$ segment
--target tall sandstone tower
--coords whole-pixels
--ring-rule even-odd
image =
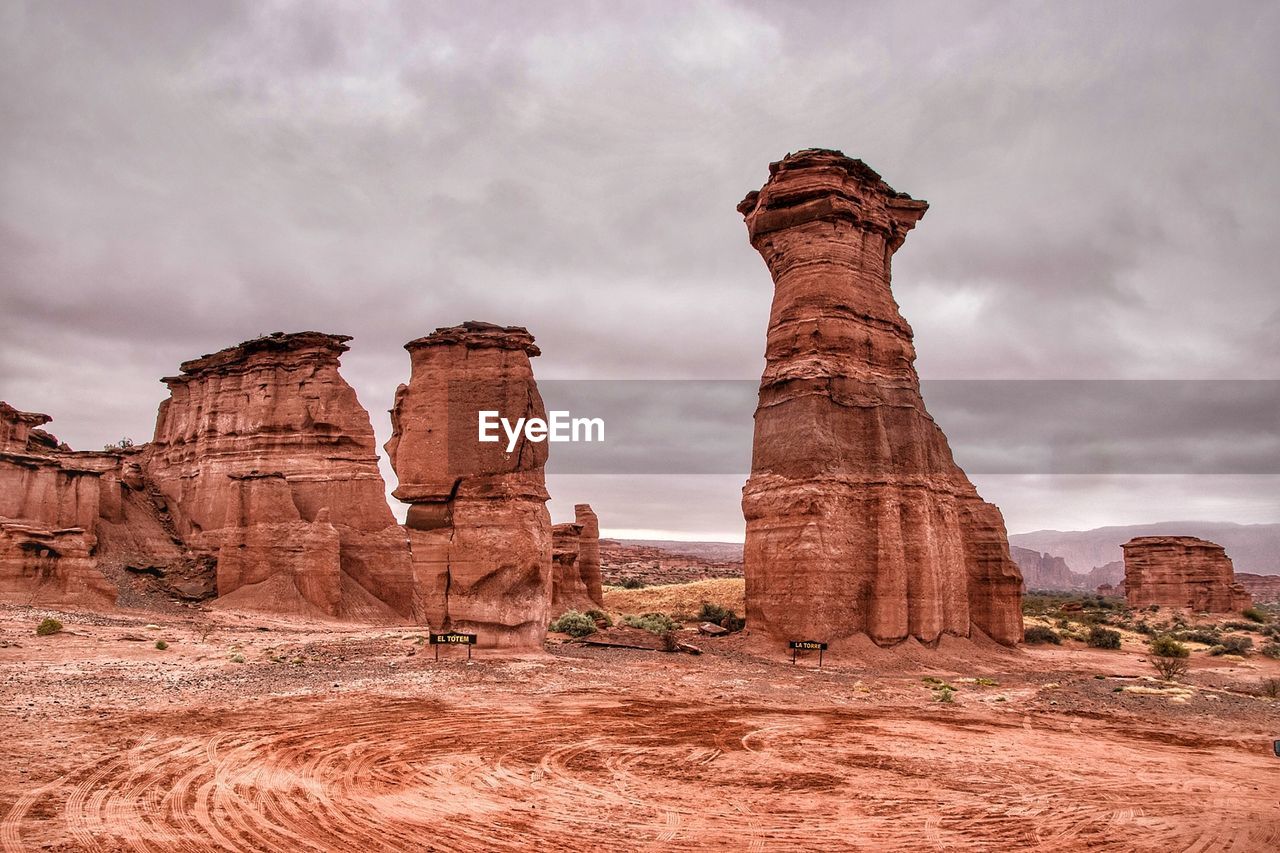
[[[1021,641],[1021,575],[1010,555],[1001,511],[983,500],[953,459],[944,434],[926,411],[920,392],[910,325],[902,317],[890,290],[890,260],[927,209],[927,203],[894,191],[872,168],[837,151],[808,149],[771,164],[768,182],[740,203],[752,243],[767,263],[775,284],[755,427],[752,473],[744,489],[746,604],[749,630],[775,640],[818,640],[838,646],[865,633],[878,645],[892,645],[911,637],[930,645],[946,634],[968,638],[974,627],[1006,646]]]

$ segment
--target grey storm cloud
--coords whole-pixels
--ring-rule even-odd
[[[468,318],[530,327],[545,353],[534,365],[540,379],[757,379],[772,286],[733,206],[767,177],[766,163],[808,145],[835,147],[867,160],[898,189],[929,200],[932,208],[895,259],[895,293],[915,331],[921,374],[928,380],[1258,380],[1279,378],[1280,265],[1280,140],[1280,11],[1274,3],[642,3],[174,3],[154,2],[4,2],[0,14],[0,399],[55,416],[54,430],[75,447],[149,436],[165,376],[184,360],[272,330],[322,329],[355,336],[343,367],[385,440],[392,394],[409,369],[402,342]],[[1135,434],[1125,449],[1164,464],[1201,448],[1213,473],[1158,473],[1160,486],[1096,474],[1004,473],[960,434],[983,409],[952,406],[960,462],[972,455],[977,483],[1018,529],[1203,515],[1237,522],[1280,520],[1276,478],[1236,472],[1275,450],[1255,418],[1242,427],[1252,438],[1222,448],[1193,423],[1171,418],[1144,449]],[[605,528],[741,535],[735,477],[553,476],[554,513],[583,498],[606,507]],[[1019,438],[1009,423],[990,433]]]

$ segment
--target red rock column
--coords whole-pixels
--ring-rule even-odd
[[[752,472],[742,498],[747,527],[744,553],[749,631],[778,640],[809,639],[837,644],[863,634],[884,646],[912,637],[933,644],[944,634],[969,637],[974,626],[1006,645],[1021,640],[1021,576],[1010,558],[1000,510],[983,502],[953,459],[944,435],[925,410],[915,369],[911,328],[899,312],[890,289],[890,260],[928,206],[892,189],[870,168],[837,152],[810,149],[771,164],[769,181],[740,204],[752,243],[767,263],[775,284],[755,431]]]
[[[513,423],[519,418],[547,417],[533,375],[529,357],[540,354],[531,335],[524,329],[472,322],[444,329],[406,344],[413,365],[410,381],[398,389],[392,415],[393,435],[386,447],[400,484],[393,494],[411,505],[406,519],[418,595],[418,608],[433,628],[475,632],[482,647],[540,648],[545,637],[551,593],[551,528],[544,477],[547,443],[521,440],[509,453],[505,434],[495,443],[478,442],[478,411],[491,409]]]
[[[1155,605],[1190,609],[1197,612],[1237,612],[1250,606],[1253,600],[1243,586],[1236,582],[1232,562],[1221,545],[1191,536],[1151,536],[1134,538],[1123,545],[1125,573],[1125,595],[1130,607],[1139,608]]]
[[[576,523],[582,528],[579,539],[578,574],[586,590],[587,596],[597,609],[603,609],[602,573],[599,540],[599,523],[596,515],[589,504],[575,504]]]

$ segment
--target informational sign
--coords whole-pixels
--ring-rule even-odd
[[[435,659],[439,661],[439,648],[442,644],[446,646],[457,645],[466,645],[468,653],[466,657],[471,658],[471,647],[477,643],[477,635],[457,632],[448,632],[444,633],[430,633],[430,643],[435,649]]]
[[[819,669],[822,666],[823,654],[828,647],[826,642],[807,640],[793,640],[789,642],[789,646],[792,651],[794,665],[796,661],[796,655],[798,651],[819,651]]]

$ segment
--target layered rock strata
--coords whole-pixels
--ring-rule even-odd
[[[265,336],[182,364],[180,374],[164,379],[171,397],[160,405],[154,439],[145,454],[145,478],[159,505],[170,514],[175,531],[191,551],[217,560],[218,595],[235,594],[238,607],[316,612],[335,617],[367,615],[371,608],[405,619],[415,616],[407,540],[386,502],[370,417],[338,370],[349,336],[303,332]]]
[[[550,616],[554,618],[570,610],[585,611],[603,608],[603,596],[598,519],[588,504],[577,504],[575,508],[576,522],[554,525],[552,529],[553,539],[552,561],[553,565],[553,578]]]
[[[0,402],[0,514],[0,600],[43,605],[113,605],[117,591],[97,567],[93,553],[97,543],[95,532],[104,485],[100,472],[61,447],[57,440],[37,428],[51,419],[46,415],[21,411]]]
[[[975,630],[1009,646],[1021,641],[1021,574],[1010,556],[1002,516],[996,507],[983,501],[951,455],[945,436],[926,410],[920,394],[911,329],[900,313],[890,290],[891,259],[928,205],[893,190],[871,168],[836,151],[809,149],[771,164],[769,181],[740,204],[752,244],[763,256],[775,283],[755,430],[751,476],[744,489],[746,605],[749,630],[776,640],[803,639],[839,644],[867,634],[876,644],[891,645],[912,637],[931,645],[947,634],[968,638]]]
[[[1196,612],[1237,612],[1252,605],[1250,595],[1234,577],[1233,565],[1224,548],[1216,543],[1190,536],[1150,536],[1134,538],[1123,545],[1125,573],[1124,589],[1128,604],[1135,609],[1152,605],[1191,609]]]
[[[478,441],[478,412],[494,411],[513,424],[520,418],[547,418],[529,360],[540,352],[524,328],[470,322],[443,329],[405,344],[411,358],[411,379],[397,390],[392,416],[393,434],[386,447],[399,482],[393,496],[410,504],[405,524],[410,539],[418,609],[432,628],[476,633],[480,647],[516,649],[541,648],[549,616],[552,575],[552,537],[544,473],[548,444],[520,438],[510,452],[505,438],[487,443]]]

